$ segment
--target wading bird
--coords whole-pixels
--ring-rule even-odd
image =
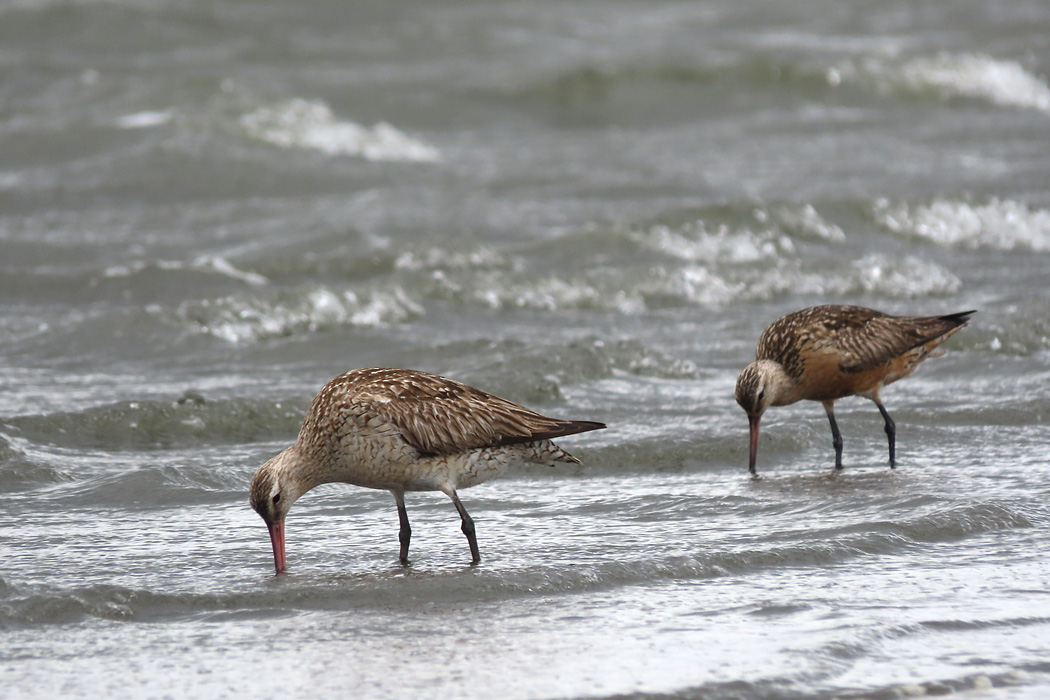
[[[404,500],[404,492],[438,490],[449,496],[460,515],[474,565],[480,560],[474,524],[456,493],[459,489],[471,487],[500,475],[508,468],[525,463],[579,463],[577,459],[550,441],[554,438],[607,427],[603,423],[554,419],[451,379],[408,369],[371,368],[353,370],[333,379],[318,393],[307,411],[296,443],[262,465],[250,484],[250,502],[269,528],[277,574],[286,570],[284,526],[290,507],[301,495],[323,483],[340,482],[392,492],[400,520],[400,563],[407,566],[411,532]]]
[[[827,305],[804,309],[784,316],[770,325],[759,337],[755,361],[740,372],[736,387],[736,400],[748,415],[750,426],[750,472],[755,475],[760,418],[768,407],[792,404],[800,400],[822,401],[830,423],[835,451],[835,469],[842,469],[842,438],[833,412],[834,400],[853,395],[863,396],[874,401],[884,420],[889,447],[890,468],[895,467],[895,424],[883,405],[880,395],[881,388],[908,375],[925,359],[943,354],[937,347],[964,325],[975,310],[940,316],[914,317],[893,316],[863,307]]]

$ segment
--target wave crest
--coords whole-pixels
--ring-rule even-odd
[[[241,116],[239,123],[248,135],[281,148],[297,148],[317,151],[332,156],[339,155],[358,156],[373,161],[408,162],[438,162],[441,158],[439,151],[428,144],[410,137],[389,124],[381,122],[370,128],[351,122],[337,120],[329,106],[323,102],[297,98],[274,106],[262,107]]]
[[[907,60],[873,57],[848,61],[828,69],[826,76],[828,82],[833,85],[848,83],[872,84],[880,92],[931,93],[942,99],[961,98],[980,99],[996,105],[1032,109],[1050,113],[1050,90],[1045,79],[1031,73],[1016,61],[996,59],[983,54],[954,54],[942,52],[934,56],[916,57]]]
[[[874,204],[874,216],[877,223],[891,232],[925,240],[942,245],[972,249],[987,248],[1002,250],[1027,249],[1039,252],[1050,251],[1050,211],[1043,209],[1031,209],[1023,202],[993,199],[984,204],[974,204],[964,201],[937,199],[928,204],[913,206],[881,199]]]
[[[231,343],[250,342],[343,326],[380,326],[405,322],[425,314],[424,308],[408,297],[402,288],[396,287],[386,291],[374,290],[359,293],[349,289],[339,293],[323,287],[296,290],[273,296],[232,296],[216,300],[206,300],[183,303],[176,312],[179,319],[199,331]]]
[[[5,420],[6,424],[16,428],[22,438],[37,444],[67,447],[102,449],[130,448],[135,449],[167,449],[183,444],[200,444],[246,443],[269,440],[276,434],[294,436],[299,427],[306,404],[297,402],[264,402],[245,399],[208,400],[190,390],[176,401],[126,401],[94,407],[79,411],[13,417]]]

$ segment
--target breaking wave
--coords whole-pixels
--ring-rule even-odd
[[[181,445],[248,443],[270,440],[276,435],[294,436],[298,430],[306,405],[305,401],[272,402],[243,399],[206,400],[199,392],[187,391],[184,395],[171,401],[124,401],[78,411],[10,417],[3,421],[6,425],[17,430],[19,437],[38,445],[95,449],[167,449]]]
[[[921,205],[910,205],[906,203],[895,203],[882,199],[874,204],[874,215],[878,224],[891,232],[926,240],[941,245],[972,249],[987,248],[1002,250],[1026,249],[1039,252],[1050,251],[1050,210],[1032,209],[1023,202],[993,199],[984,204],[975,204],[964,201],[940,199]]]
[[[0,588],[0,629],[29,624],[69,622],[89,617],[105,619],[146,619],[237,610],[259,615],[272,608],[335,610],[384,608],[406,600],[491,601],[671,581],[715,579],[790,568],[822,568],[875,555],[912,550],[918,544],[950,542],[976,534],[1032,527],[1026,519],[1007,509],[990,507],[959,507],[913,518],[899,525],[874,522],[813,533],[804,528],[786,533],[775,543],[759,537],[723,547],[695,546],[672,552],[641,552],[617,558],[585,558],[569,566],[526,564],[509,571],[480,569],[465,582],[462,572],[437,570],[409,575],[400,571],[288,580],[267,588],[168,593],[117,584],[84,583],[63,588],[43,586]],[[683,495],[663,509],[649,525],[659,529],[675,519],[675,512],[697,505],[696,496]],[[633,523],[643,528],[653,512],[646,507],[646,515]]]
[[[318,262],[304,259],[293,274],[331,277],[331,269],[350,270],[362,280],[350,286],[328,283],[289,287],[280,279],[290,273],[275,262],[257,258],[249,267],[266,273],[247,271],[220,257],[206,257],[187,263],[157,263],[160,267],[223,275],[259,288],[216,299],[186,300],[174,312],[177,322],[230,343],[248,343],[348,326],[377,327],[410,323],[425,316],[434,304],[504,310],[543,311],[591,310],[635,316],[657,309],[771,300],[783,294],[835,297],[871,295],[902,299],[956,294],[963,286],[959,278],[940,263],[913,255],[858,252],[841,227],[807,204],[784,204],[741,210],[699,212],[650,223],[587,226],[526,245],[411,246],[390,250],[366,264],[350,247]],[[880,201],[873,205],[875,224],[892,232],[1000,247],[1023,244],[1037,250],[1050,249],[1050,215],[1012,202],[994,202],[984,207],[941,201],[923,208]],[[107,270],[107,277],[141,273],[142,267],[124,265]],[[866,212],[864,224],[870,227],[872,215]]]
[[[432,146],[410,137],[389,124],[381,122],[370,128],[351,122],[338,120],[325,102],[297,98],[274,106],[262,107],[240,117],[240,125],[248,135],[281,148],[296,148],[318,151],[327,155],[357,156],[373,161],[410,162],[435,162],[441,159],[439,151]]]
[[[1031,73],[1016,61],[998,59],[979,54],[962,54],[940,53],[934,56],[916,57],[908,59],[868,57],[846,61],[827,70],[826,79],[832,85],[847,83],[873,84],[881,92],[900,92],[918,94],[931,93],[942,99],[961,98],[980,99],[999,106],[1033,109],[1050,113],[1050,88],[1045,79]]]
[[[266,277],[257,273],[240,269],[236,267],[223,257],[214,255],[202,255],[189,262],[168,260],[148,261],[137,261],[112,265],[103,270],[103,276],[107,278],[131,277],[144,272],[149,273],[156,270],[163,271],[181,271],[188,270],[215,274],[238,280],[254,286],[266,285],[268,281]]]
[[[371,291],[359,293],[349,289],[339,292],[321,287],[310,287],[267,296],[231,296],[220,299],[184,302],[175,313],[180,320],[199,331],[231,343],[241,343],[318,331],[339,326],[379,326],[401,323],[423,315],[425,310],[399,287],[386,291]]]

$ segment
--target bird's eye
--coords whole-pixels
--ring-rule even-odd
[[[280,500],[280,493],[273,495],[272,500],[273,504],[277,504]]]
[[[763,400],[765,393],[765,392],[766,391],[762,390],[758,393],[758,395],[757,397],[759,401]]]

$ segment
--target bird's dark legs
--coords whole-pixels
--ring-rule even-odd
[[[827,414],[832,432],[833,444],[835,451],[835,469],[839,470],[843,469],[842,458],[843,440],[836,421],[833,408],[834,401],[825,401],[823,404]]]
[[[459,499],[455,491],[451,489],[448,494],[460,515],[462,520],[462,531],[467,538],[472,556],[472,565],[476,564],[480,562],[480,554],[476,539],[474,522]]]
[[[403,492],[394,491],[393,494],[396,501],[400,524],[399,536],[400,548],[400,562],[402,566],[409,566],[408,554],[411,535],[411,529],[408,518],[404,498]]]
[[[895,423],[886,410],[880,401],[875,401],[876,404],[885,422],[885,431],[888,437],[889,455],[889,462],[891,469],[895,468]]]

